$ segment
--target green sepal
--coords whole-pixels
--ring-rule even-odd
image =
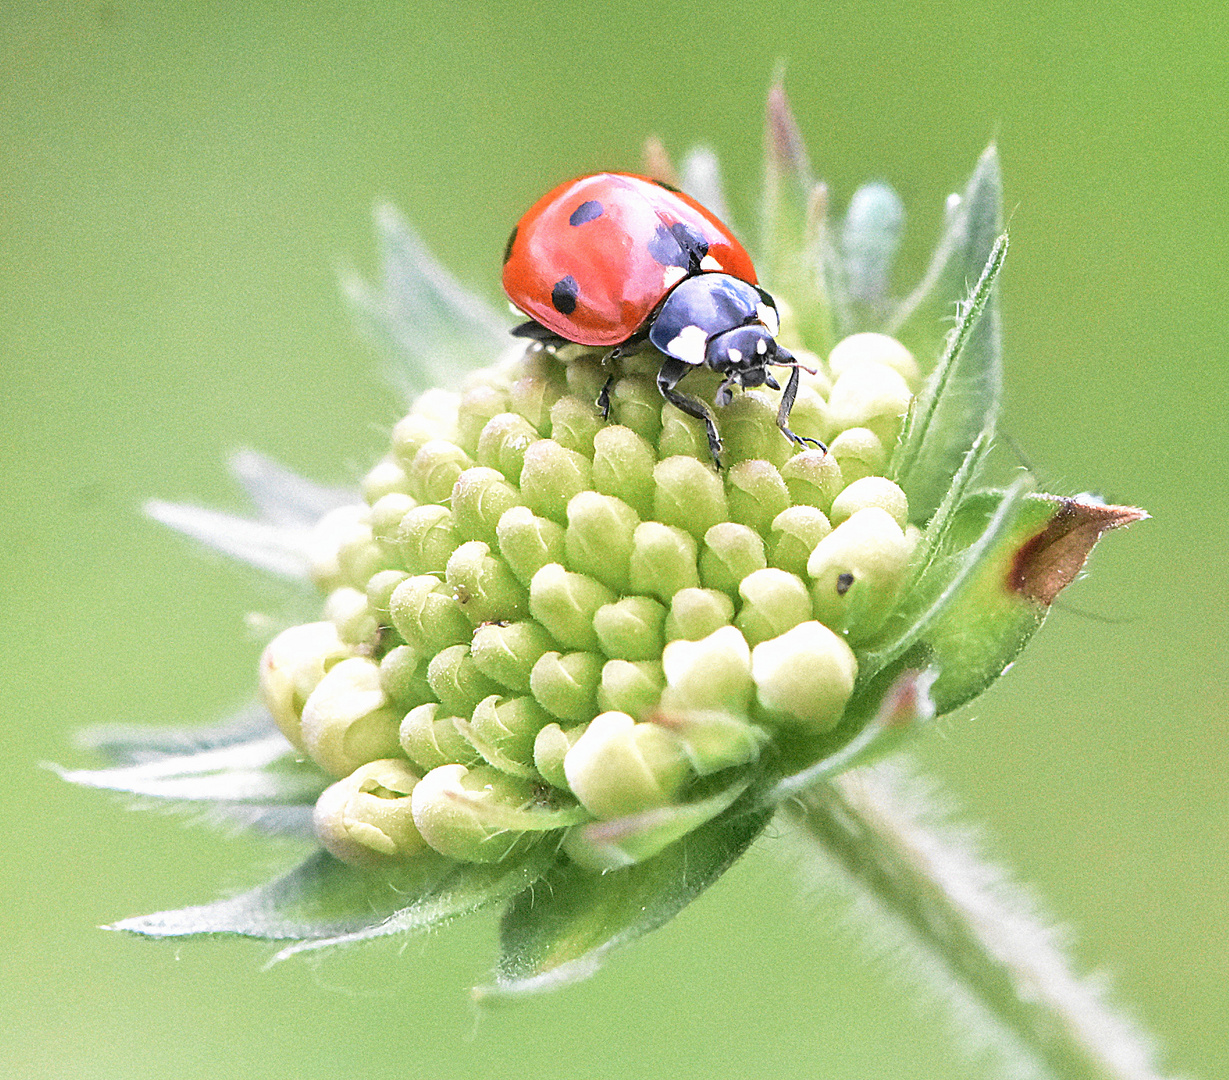
[[[984,432],[993,432],[1000,404],[1002,375],[1001,344],[995,284],[1009,245],[1006,234],[1000,234],[993,244],[975,285],[957,307],[957,320],[948,337],[942,355],[910,409],[891,462],[891,476],[907,494],[912,522],[925,525],[942,502],[973,445]]]
[[[762,277],[778,300],[783,300],[792,314],[792,324],[805,347],[825,357],[837,340],[832,311],[844,307],[844,289],[838,256],[827,230],[827,186],[814,180],[807,152],[784,91],[780,73],[769,90],[766,118],[766,147],[761,229],[761,256],[757,261]]]
[[[342,289],[358,327],[398,364],[398,382],[410,398],[438,383],[442,375],[453,371],[455,384],[460,382],[460,374],[493,360],[506,346],[510,323],[484,300],[467,290],[434,258],[405,219],[391,205],[376,206],[375,219],[381,259],[381,282],[373,287],[354,274],[343,275]]]
[[[149,937],[181,937],[208,934],[228,934],[268,940],[295,940],[274,957],[271,964],[301,951],[342,945],[396,933],[409,933],[435,928],[460,916],[517,895],[545,872],[555,853],[531,850],[519,858],[494,864],[458,863],[428,850],[403,863],[375,868],[356,868],[320,850],[280,878],[238,896],[217,902],[126,919],[108,927]]]
[[[504,915],[501,930],[501,954],[494,985],[476,990],[479,999],[497,999],[556,989],[592,975],[609,952],[664,924],[723,874],[765,828],[773,813],[749,791],[719,816],[707,822],[648,861],[600,875],[565,861],[554,866],[542,880],[516,898]]]
[[[853,195],[841,227],[840,250],[847,302],[845,307],[836,311],[839,338],[861,331],[878,330],[882,324],[888,300],[893,266],[902,239],[905,222],[905,210],[899,195],[886,183],[874,182],[863,185]]]

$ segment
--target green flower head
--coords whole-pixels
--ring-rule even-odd
[[[322,594],[317,620],[282,631],[266,645],[259,670],[259,706],[226,727],[195,737],[195,752],[69,776],[83,783],[212,804],[219,812],[273,831],[314,837],[321,849],[283,879],[231,901],[119,923],[150,936],[226,931],[294,941],[285,952],[427,927],[481,906],[508,901],[497,986],[507,992],[583,975],[606,948],[660,924],[719,876],[763,830],[782,801],[890,750],[924,721],[978,695],[1012,662],[1102,532],[1140,512],[1036,494],[1026,474],[1003,486],[989,481],[1001,372],[996,284],[1005,253],[996,153],[987,150],[962,194],[949,200],[943,236],[922,282],[901,300],[890,275],[904,215],[896,194],[880,183],[859,190],[843,218],[831,218],[779,89],[772,96],[759,275],[782,312],[781,342],[800,366],[789,426],[807,444],[786,437],[777,419],[783,391],[766,385],[730,392],[721,374],[701,366],[686,373],[686,395],[718,405],[719,464],[703,422],[664,399],[657,382],[662,354],[513,340],[501,320],[450,280],[391,211],[379,215],[387,274],[381,289],[349,288],[366,326],[390,343],[420,391],[355,497],[318,489],[249,454],[239,469],[271,520],[241,524],[194,509],[152,503],[154,516],[274,571],[310,579]],[[722,205],[710,155],[686,162],[680,183],[709,205]],[[459,390],[428,388],[436,371],[470,370]]]

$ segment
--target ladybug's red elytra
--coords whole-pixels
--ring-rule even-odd
[[[704,365],[725,377],[714,400],[720,407],[730,402],[734,386],[781,388],[767,368],[771,365],[792,368],[778,411],[778,427],[794,443],[823,445],[791,432],[787,422],[799,384],[799,364],[776,340],[780,322],[773,297],[759,287],[750,256],[725,225],[696,200],[657,181],[631,174],[601,173],[566,181],[540,199],[521,219],[510,236],[504,256],[503,286],[511,302],[532,319],[512,332],[551,345],[564,341],[612,349],[611,356],[650,344],[666,355],[656,378],[662,397],[684,412],[704,422],[711,454],[720,468],[721,442],[711,410],[702,402],[679,391],[676,385],[691,368]],[[597,403],[608,414],[608,382]]]

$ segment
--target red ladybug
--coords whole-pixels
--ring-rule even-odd
[[[691,368],[705,365],[725,377],[714,399],[720,407],[730,402],[734,386],[781,388],[767,368],[771,365],[792,368],[778,411],[778,426],[793,442],[823,445],[793,433],[787,423],[800,380],[797,360],[776,341],[780,321],[773,298],[759,287],[751,258],[725,225],[695,200],[659,182],[632,174],[602,173],[567,181],[544,196],[523,216],[509,238],[504,257],[503,286],[511,302],[532,318],[512,332],[550,344],[565,341],[612,348],[611,357],[647,342],[666,355],[656,379],[664,399],[705,424],[711,452],[719,467],[721,444],[712,413],[704,403],[677,390],[677,384]],[[609,382],[597,402],[607,414]]]

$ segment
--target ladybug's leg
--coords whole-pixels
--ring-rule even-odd
[[[680,392],[676,388],[677,384],[686,373],[691,370],[691,365],[675,358],[668,358],[662,364],[657,376],[657,384],[662,395],[667,401],[686,414],[704,422],[710,452],[718,469],[721,469],[720,453],[723,446],[716,427],[713,415],[704,403]]]
[[[607,378],[596,400],[596,404],[600,411],[604,420],[608,420],[611,406],[610,399],[610,389],[614,381],[614,375],[610,374]]]
[[[550,330],[542,324],[534,320],[528,320],[512,328],[510,332],[511,336],[529,339],[540,343],[545,347],[557,348],[571,343],[566,339]]]
[[[780,429],[785,436],[793,442],[799,445],[811,444],[827,453],[827,447],[821,442],[812,438],[801,436],[793,432],[788,426],[788,418],[795,400],[800,380],[800,370],[798,366],[794,366],[781,399],[778,412],[777,422]]]

